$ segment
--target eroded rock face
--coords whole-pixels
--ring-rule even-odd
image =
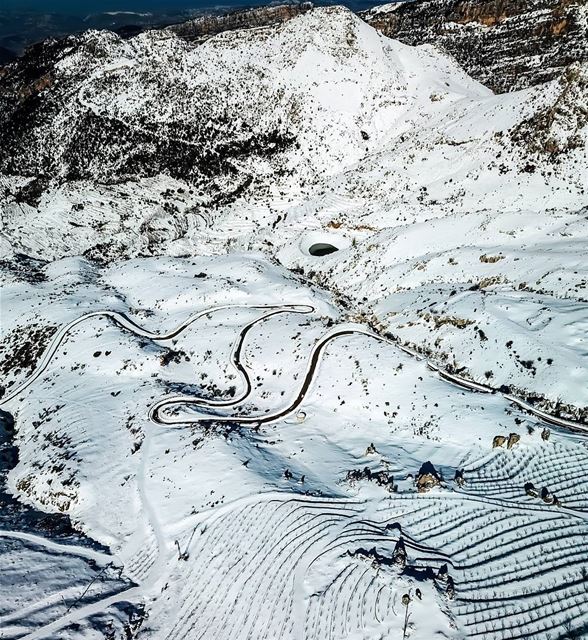
[[[241,29],[256,28],[284,22],[300,14],[309,11],[312,7],[311,2],[303,2],[298,4],[259,7],[231,12],[223,15],[208,15],[167,27],[167,30],[172,31],[177,35],[188,40],[200,40],[227,31]]]
[[[587,4],[580,0],[494,0],[482,2],[459,0],[430,0],[422,2],[407,2],[391,10],[382,11],[377,8],[361,14],[367,22],[386,35],[411,45],[430,43],[440,45],[456,58],[469,74],[497,92],[505,92],[530,86],[556,78],[571,62],[588,60]]]

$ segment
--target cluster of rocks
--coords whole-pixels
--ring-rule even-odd
[[[362,469],[356,469],[348,471],[346,475],[346,481],[353,484],[359,481],[368,481],[387,488],[391,492],[398,492],[398,485],[394,483],[394,476],[390,474],[385,470],[372,471],[368,466]],[[419,493],[425,493],[442,484],[443,478],[441,474],[430,461],[426,461],[421,466],[415,478],[412,474],[408,474],[408,478],[414,478],[416,488]],[[465,482],[464,469],[456,469],[454,477],[454,482],[460,487],[464,486]],[[368,447],[366,451],[366,455],[377,453],[376,449],[372,443]]]
[[[540,491],[535,487],[533,483],[527,482],[524,486],[525,493],[531,497],[540,498],[547,504],[558,506],[562,506],[557,496],[551,492],[549,490],[547,487],[543,487]]]
[[[440,587],[446,594],[449,599],[453,599],[455,595],[455,585],[454,580],[449,573],[447,564],[443,564],[439,569],[435,577],[435,581],[438,587]]]
[[[359,481],[368,481],[384,487],[391,492],[395,492],[399,489],[395,483],[394,485],[394,477],[386,472],[385,470],[371,471],[367,466],[362,469],[357,469],[348,471],[346,477],[347,482],[353,484]]]
[[[512,449],[518,442],[519,444],[521,438],[519,434],[511,433],[507,436],[501,435],[497,435],[493,438],[492,445],[493,448],[503,447],[506,443],[507,449]],[[551,433],[549,429],[545,427],[541,433],[541,439],[546,442],[550,439]],[[532,432],[532,429],[529,430]]]
[[[383,566],[396,567],[403,571],[406,566],[407,560],[407,555],[403,539],[400,537],[396,544],[393,554],[389,557],[379,553],[375,547],[368,549],[360,548],[354,551],[349,551],[348,556],[357,557],[370,561],[373,568],[377,569]]]
[[[514,433],[510,433],[509,436],[498,435],[493,438],[492,448],[503,447],[506,442],[507,449],[510,449],[516,444],[520,441],[520,435]]]
[[[397,569],[402,573],[409,575],[416,573],[421,580],[432,580],[440,591],[446,595],[449,599],[453,599],[455,595],[455,586],[453,578],[449,574],[448,567],[445,563],[436,571],[431,567],[427,567],[424,572],[408,566],[408,556],[405,543],[401,535],[396,543],[392,556],[387,556],[382,554],[374,547],[370,549],[360,548],[354,551],[349,551],[348,555],[366,560],[370,562],[372,567],[377,570],[383,567],[392,567]],[[415,594],[419,599],[422,599],[422,594],[418,588]]]
[[[286,468],[283,475],[286,480],[294,480],[294,476],[292,472],[291,472],[289,468]],[[301,475],[299,479],[297,480],[302,484],[304,484],[305,480],[305,475]]]

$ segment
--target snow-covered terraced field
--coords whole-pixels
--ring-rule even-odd
[[[469,391],[441,378],[420,355],[408,352],[341,310],[334,300],[261,257],[237,256],[204,259],[140,259],[103,269],[70,258],[41,269],[45,276],[32,285],[13,273],[3,284],[12,314],[6,316],[5,336],[34,327],[58,327],[22,370],[8,373],[2,408],[15,416],[19,461],[8,477],[8,485],[22,500],[44,510],[68,513],[80,529],[112,550],[111,563],[131,584],[112,594],[95,594],[89,603],[81,596],[91,577],[66,585],[40,580],[27,605],[35,613],[26,636],[13,631],[11,637],[92,637],[94,616],[116,620],[115,611],[129,611],[135,626],[142,606],[139,638],[381,638],[406,633],[411,637],[541,638],[586,624],[587,491],[582,472],[588,462],[584,435],[553,427],[545,440],[545,425],[498,394]],[[438,470],[441,484],[425,494],[418,492],[414,477],[427,460]],[[557,505],[525,493],[527,482],[558,497]],[[520,437],[511,448],[492,446],[500,434]],[[406,562],[396,561],[399,539],[406,549]],[[76,595],[73,606],[47,606]],[[354,478],[348,473],[366,468],[371,475]]]

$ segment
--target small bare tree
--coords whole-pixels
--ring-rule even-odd
[[[405,616],[403,630],[403,640],[406,640],[407,636],[408,623],[410,618],[409,607],[411,600],[410,592],[406,593],[402,596],[402,603],[405,607]]]

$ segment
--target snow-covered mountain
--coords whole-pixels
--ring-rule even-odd
[[[307,10],[291,19],[195,41],[167,28],[128,38],[95,31],[33,48],[19,61],[0,70],[2,229],[1,409],[14,415],[18,458],[7,467],[7,489],[32,508],[66,514],[80,531],[103,547],[81,552],[75,541],[48,540],[38,532],[0,533],[1,538],[33,546],[48,567],[37,587],[0,612],[12,638],[94,637],[197,638],[553,638],[586,630],[586,434],[588,418],[588,158],[588,74],[584,61],[576,60],[550,81],[500,95],[468,76],[452,57],[429,44],[415,47],[387,38],[344,8]],[[52,580],[50,550],[92,585],[101,566],[102,590],[83,592],[59,574]],[[1,558],[24,558],[13,580],[30,583],[34,565],[20,549]]]
[[[556,387],[551,382],[554,369],[520,364],[555,358],[548,351],[568,347],[564,331],[537,333],[521,353],[506,347],[498,307],[478,327],[482,302],[501,290],[515,290],[518,301],[543,308],[543,295],[581,301],[586,297],[581,258],[585,246],[568,240],[585,238],[586,172],[586,69],[580,64],[573,65],[556,81],[500,97],[470,79],[448,58],[428,46],[413,48],[382,37],[349,11],[321,8],[274,27],[224,33],[197,46],[163,30],[124,40],[104,31],[46,46],[47,50],[6,72],[4,146],[5,250],[45,259],[80,254],[95,259],[151,254],[222,253],[233,248],[263,250],[289,265],[320,273],[323,283],[354,296],[363,313],[376,315],[386,326],[393,312],[395,334],[481,381],[548,396],[550,402],[563,402],[572,414],[588,405],[570,381],[579,369],[560,359]],[[306,232],[324,234],[346,250],[327,260],[309,262],[304,246]],[[448,292],[469,289],[467,307],[456,309],[470,330],[430,320],[465,296],[446,302]],[[390,267],[417,272],[420,278],[389,283]],[[23,79],[41,59],[43,75],[22,88]],[[480,342],[476,329],[496,326],[496,338]],[[557,254],[551,271],[545,268],[545,247]],[[381,283],[364,285],[369,263]],[[561,281],[558,270],[563,258],[571,265]],[[418,228],[426,243],[409,241]],[[429,276],[432,255],[442,264]],[[401,309],[389,299],[399,289]],[[428,290],[437,281],[445,285],[434,294]],[[448,351],[441,341],[458,343]],[[416,287],[408,304],[406,289]],[[492,232],[482,233],[491,220]]]

